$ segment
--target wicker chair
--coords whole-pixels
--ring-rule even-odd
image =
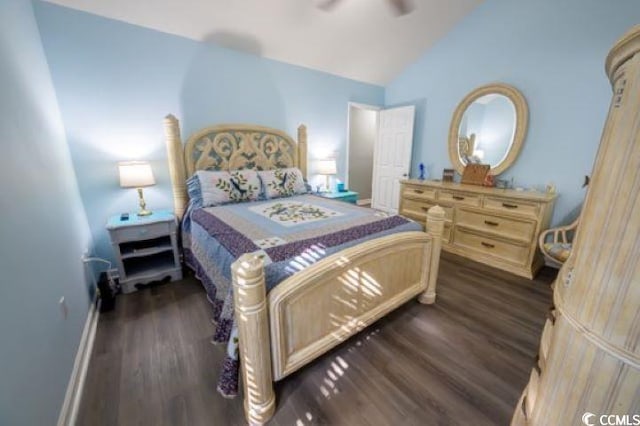
[[[539,240],[539,247],[545,258],[553,265],[560,267],[568,258],[571,253],[572,245],[572,241],[580,220],[579,218],[569,225],[551,228],[541,233]],[[548,238],[552,235],[552,239]]]

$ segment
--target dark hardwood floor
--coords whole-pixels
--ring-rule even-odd
[[[445,253],[442,257],[436,305],[427,306],[411,301],[296,373],[276,384],[277,409],[271,425],[307,425],[312,424],[361,425],[507,425],[522,390],[527,382],[551,296],[550,285],[557,271],[545,268],[533,282]],[[130,295],[118,296],[116,310],[101,315],[78,419],[78,425],[238,425],[245,424],[241,397],[225,400],[216,391],[217,376],[225,347],[210,344],[213,327],[209,321],[209,306],[200,284],[192,277],[183,281],[151,287]]]

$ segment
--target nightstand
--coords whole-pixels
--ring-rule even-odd
[[[351,203],[356,204],[358,200],[358,193],[353,191],[345,191],[343,192],[332,192],[318,193],[316,194],[326,198],[334,199]]]
[[[146,284],[169,277],[172,281],[182,279],[182,270],[178,251],[176,218],[170,211],[157,211],[148,216],[130,215],[128,220],[121,220],[120,214],[109,219],[106,227],[109,233],[118,266],[119,278],[123,293],[130,293],[135,291],[138,284]]]

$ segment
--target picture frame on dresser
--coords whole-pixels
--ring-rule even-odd
[[[445,182],[452,182],[454,181],[455,171],[454,169],[450,169],[444,168],[446,169],[443,169],[442,181]]]
[[[462,176],[461,182],[464,184],[483,185],[486,177],[490,169],[490,165],[486,164],[467,164],[464,169]]]

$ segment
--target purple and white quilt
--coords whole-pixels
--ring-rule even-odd
[[[213,308],[213,318],[217,325],[213,340],[217,343],[227,343],[227,355],[218,384],[218,390],[223,396],[230,397],[237,395],[238,385],[238,365],[237,335],[233,322],[234,315],[230,265],[243,253],[256,253],[264,258],[267,291],[296,272],[335,252],[371,239],[399,232],[422,230],[419,224],[399,216],[391,216],[366,208],[313,195],[297,195],[290,197],[196,209],[188,214],[183,225],[186,261],[204,285]]]

